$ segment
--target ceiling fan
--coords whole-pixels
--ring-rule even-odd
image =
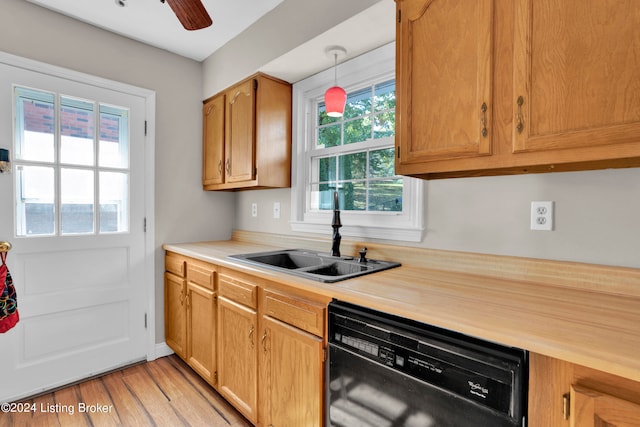
[[[205,28],[212,24],[212,20],[204,6],[200,0],[159,0],[163,3],[167,2],[176,15],[178,19],[186,30],[197,30]]]

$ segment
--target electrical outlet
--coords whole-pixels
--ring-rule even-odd
[[[252,203],[251,206],[251,215],[252,217],[256,217],[258,216],[258,212],[257,203]]]
[[[554,213],[554,201],[531,201],[531,219],[530,226],[531,230],[553,231]]]
[[[275,219],[279,219],[280,217],[280,202],[274,202],[273,205],[273,218]]]

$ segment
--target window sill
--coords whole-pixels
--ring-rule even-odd
[[[343,225],[339,230],[341,235],[347,237],[357,237],[361,238],[413,242],[418,242],[422,241],[424,229],[420,228],[389,227],[379,226],[357,226]],[[291,221],[290,224],[292,231],[332,235],[331,223],[311,223],[307,222]]]

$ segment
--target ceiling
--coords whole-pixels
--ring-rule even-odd
[[[201,62],[284,0],[201,0],[213,21],[213,25],[202,30],[188,31],[184,29],[167,3],[163,3],[159,0],[123,0],[126,6],[120,7],[115,0],[28,0],[29,2],[124,36]]]

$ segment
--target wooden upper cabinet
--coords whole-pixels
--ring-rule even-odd
[[[254,180],[255,162],[255,151],[254,147],[255,129],[255,91],[257,87],[257,80],[251,79],[232,88],[226,92],[226,109],[227,113],[225,125],[225,168],[227,175],[226,182],[240,182]]]
[[[640,426],[640,404],[635,403],[612,396],[601,392],[578,386],[571,386],[571,427],[636,427]]]
[[[491,153],[493,101],[492,96],[493,0],[468,1],[462,0],[397,0],[397,37],[396,41],[397,81],[397,117],[396,142],[398,153],[396,167],[398,173],[410,173],[427,168],[430,161],[463,157],[484,156]]]
[[[203,138],[205,142],[203,145],[203,186],[224,183],[224,148],[225,98],[223,94],[210,99],[203,104]]]
[[[637,0],[570,1],[547,0],[515,1],[514,80],[513,112],[515,121],[513,129],[513,152],[528,152],[582,148],[587,150],[573,150],[573,162],[640,156],[640,17]]]
[[[259,73],[204,101],[203,111],[203,186],[205,190],[231,190],[249,188],[276,188],[291,187],[291,134],[292,130],[291,105],[291,84]]]
[[[397,99],[396,114],[396,173],[424,178],[440,178],[596,169],[640,166],[640,17],[637,0],[608,0],[598,1],[564,0],[470,1],[456,0],[397,0],[396,48]]]

